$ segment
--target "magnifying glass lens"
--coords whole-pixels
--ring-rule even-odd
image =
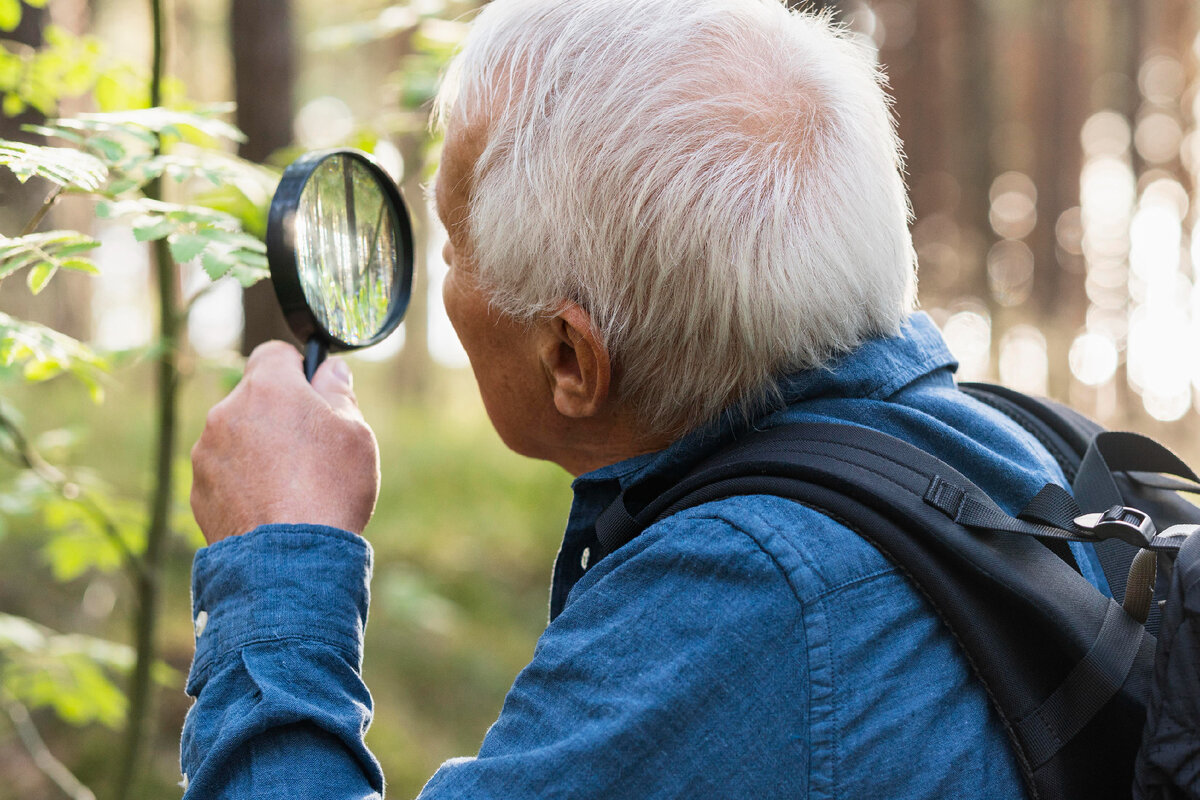
[[[294,220],[297,270],[303,294],[318,323],[329,333],[351,346],[365,345],[379,333],[388,320],[395,294],[398,246],[395,212],[378,189],[377,179],[361,160],[337,153],[320,162],[304,186]]]

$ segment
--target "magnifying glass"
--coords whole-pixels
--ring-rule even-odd
[[[327,353],[367,347],[385,339],[402,320],[411,296],[414,253],[411,221],[400,191],[387,173],[369,155],[349,148],[307,153],[287,167],[272,200],[268,218],[267,253],[272,283],[292,333],[304,344],[304,371],[309,382]]]

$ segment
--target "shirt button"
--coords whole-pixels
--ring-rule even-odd
[[[202,610],[198,612],[198,613],[194,621],[194,627],[195,635],[198,639],[203,634],[208,622],[208,615],[206,611]]]
[[[588,566],[590,558],[590,548],[586,547],[582,551],[580,563],[582,569],[586,570]]]

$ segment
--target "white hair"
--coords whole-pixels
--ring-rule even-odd
[[[796,369],[820,367],[873,336],[895,334],[914,305],[915,277],[902,159],[883,83],[869,48],[821,17],[789,11],[777,0],[495,0],[480,13],[437,98],[439,121],[484,124],[487,140],[474,168],[467,229],[480,278],[496,308],[520,319],[555,314],[568,299],[585,308],[614,359],[618,397],[632,407],[649,432],[681,434],[734,403],[749,407],[778,399],[778,377]]]

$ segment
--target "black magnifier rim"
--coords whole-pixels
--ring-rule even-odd
[[[266,243],[270,275],[285,318],[294,335],[303,343],[315,338],[323,342],[330,352],[353,350],[377,344],[394,331],[405,315],[411,296],[415,252],[410,214],[398,187],[385,170],[369,154],[350,148],[337,148],[306,153],[286,168],[276,190],[269,210]],[[303,191],[313,173],[325,161],[336,156],[348,157],[362,164],[375,179],[392,214],[398,249],[397,260],[401,273],[394,285],[387,316],[379,331],[366,342],[350,343],[329,332],[319,321],[309,305],[300,279],[293,220],[298,210]]]

